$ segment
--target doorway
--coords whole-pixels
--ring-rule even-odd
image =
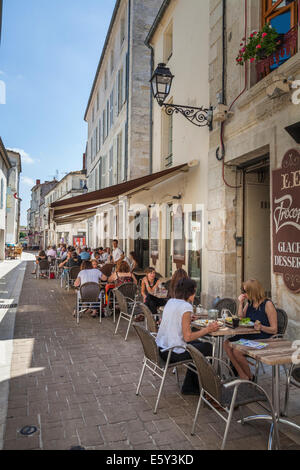
[[[165,251],[165,274],[166,278],[172,277],[172,245],[173,229],[172,231],[173,223],[173,212],[172,210],[173,206],[172,204],[168,204],[166,208],[166,230]]]
[[[148,211],[143,212],[137,212],[135,216],[134,225],[134,250],[137,257],[138,263],[138,267],[142,269],[146,269],[149,265],[149,218]]]
[[[244,193],[244,218],[243,222],[244,228],[243,270],[243,280],[252,279],[257,279],[265,289],[267,297],[271,297],[271,238],[270,215],[271,210],[270,203],[270,174],[269,159],[264,159],[243,169]]]

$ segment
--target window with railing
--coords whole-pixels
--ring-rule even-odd
[[[262,26],[267,23],[271,25],[279,35],[278,40],[278,45],[277,49],[273,54],[258,61],[256,65],[257,82],[279,67],[297,52],[298,22],[298,0],[262,0]]]

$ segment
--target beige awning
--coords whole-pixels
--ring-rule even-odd
[[[96,215],[97,209],[102,205],[110,203],[120,196],[129,196],[144,190],[148,190],[154,186],[179,173],[188,171],[188,164],[184,164],[156,173],[151,174],[143,177],[89,193],[55,202],[51,204],[51,209],[52,219],[59,225],[80,222]]]

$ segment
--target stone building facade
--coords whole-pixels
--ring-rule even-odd
[[[149,156],[150,112],[149,114],[150,98],[149,76],[150,72],[150,52],[144,44],[145,38],[163,0],[117,0],[98,67],[96,73],[85,115],[88,126],[87,159],[87,168],[88,190],[93,191],[115,185],[148,174],[150,170]],[[128,249],[125,222],[127,208],[126,204],[116,203],[116,218],[110,206],[99,208],[97,216],[88,221],[88,244],[93,246],[106,245],[110,244],[112,238],[118,237],[124,250]],[[101,237],[101,223],[103,219],[107,220],[106,238]]]
[[[7,192],[6,215],[6,243],[17,244],[19,240],[20,210],[21,208],[21,203],[19,191],[20,183],[20,174],[22,170],[21,163],[21,157],[19,153],[7,149],[7,153],[12,167],[9,171],[8,179]]]
[[[44,203],[46,194],[58,183],[55,179],[52,181],[47,181],[41,184],[41,180],[36,180],[36,184],[31,190],[31,200],[30,209],[27,214],[28,226],[29,231],[28,235],[29,239],[28,247],[36,247],[42,249],[44,248],[44,208]]]
[[[44,246],[46,247],[50,245],[58,245],[59,243],[74,244],[81,242],[82,245],[86,245],[87,229],[86,222],[58,225],[52,220],[49,213],[51,204],[56,201],[60,201],[66,199],[78,196],[85,192],[86,180],[86,170],[72,171],[66,175],[46,194],[43,213],[44,213]]]
[[[210,46],[209,69],[210,100],[221,116],[223,104],[227,106],[225,122],[215,122],[213,131],[210,136],[210,149],[208,161],[208,217],[210,222],[208,241],[209,256],[208,283],[210,296],[237,297],[242,281],[251,278],[259,279],[277,306],[283,308],[289,316],[289,335],[294,338],[300,337],[300,286],[288,285],[286,277],[293,278],[293,282],[300,282],[299,269],[289,273],[278,273],[274,251],[278,247],[274,244],[276,215],[280,198],[274,195],[283,188],[275,187],[275,170],[282,168],[283,157],[294,160],[295,186],[299,185],[298,175],[300,154],[300,106],[295,87],[300,86],[300,47],[298,2],[285,1],[277,4],[263,0],[245,0],[237,2],[233,0],[210,0]],[[236,58],[243,43],[242,39],[260,30],[267,22],[280,33],[282,43],[278,47],[279,55],[273,54],[271,62],[267,60],[257,63],[250,63],[246,66],[236,65]],[[279,246],[284,247],[289,246],[293,253],[292,263],[299,264],[299,254],[300,226],[287,220],[287,228],[283,240],[287,242],[294,240],[293,244]],[[299,194],[293,200],[294,208]]]

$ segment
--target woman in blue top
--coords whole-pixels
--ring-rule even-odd
[[[248,280],[243,284],[242,293],[238,299],[239,303],[238,314],[240,318],[248,317],[254,323],[254,327],[258,334],[245,335],[241,336],[237,335],[225,341],[224,346],[225,350],[233,365],[241,379],[249,380],[253,380],[253,376],[250,370],[248,362],[244,354],[240,351],[231,347],[231,343],[242,338],[253,340],[261,340],[269,338],[273,335],[277,334],[277,313],[272,301],[266,298],[264,289],[260,283],[256,280]],[[247,302],[244,306],[245,300]]]

